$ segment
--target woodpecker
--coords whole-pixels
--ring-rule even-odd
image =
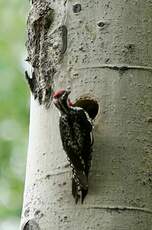
[[[64,151],[66,152],[67,158],[72,168],[72,194],[75,200],[76,204],[80,198],[83,204],[84,199],[88,192],[88,177],[91,164],[92,156],[92,147],[93,143],[92,132],[92,123],[86,111],[82,108],[78,107],[74,107],[68,96],[71,92],[67,90],[61,89],[53,93],[53,101],[55,105],[60,112],[59,126],[61,139]]]

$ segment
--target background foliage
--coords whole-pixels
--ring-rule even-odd
[[[28,103],[28,88],[24,79],[24,73],[26,53],[25,45],[26,35],[26,21],[29,4],[27,0],[22,1],[20,0],[7,0],[9,1],[2,0],[0,3],[0,20],[1,24],[0,29],[0,106],[1,104],[0,111],[0,230],[7,229],[18,229],[12,226],[18,226],[21,211],[23,191],[23,187],[25,172],[27,143],[28,129],[28,110],[29,112]]]

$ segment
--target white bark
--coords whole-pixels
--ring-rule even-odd
[[[80,1],[81,9],[79,13],[73,13],[75,9],[79,11],[79,6],[73,8],[77,1],[67,1],[67,16],[65,21],[68,31],[68,48],[54,78],[54,85],[56,89],[63,87],[71,86],[73,100],[86,95],[97,99],[100,107],[95,123],[94,134],[95,138],[92,167],[89,179],[89,193],[83,205],[74,203],[71,193],[71,171],[67,164],[66,157],[61,144],[58,125],[58,113],[52,104],[47,111],[44,106],[40,106],[37,101],[32,98],[31,105],[30,132],[26,179],[22,223],[22,228],[28,220],[33,219],[42,230],[59,229],[67,229],[84,230],[88,229],[103,230],[125,229],[130,230],[151,230],[152,222],[152,105],[152,32],[151,24],[152,20],[152,2],[147,0],[143,1],[115,0],[93,1],[86,0]]]

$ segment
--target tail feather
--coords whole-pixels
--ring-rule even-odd
[[[72,194],[75,200],[76,205],[81,197],[81,202],[83,205],[83,202],[88,192],[88,188],[85,188],[85,189],[81,187],[77,184],[77,181],[76,183],[73,177],[72,180]]]
[[[82,188],[86,190],[88,189],[88,179],[85,173],[82,171],[78,172],[80,171],[77,171],[77,176],[76,181],[77,179],[79,183]]]
[[[80,190],[79,192],[78,187],[73,177],[72,180],[72,194],[75,200],[76,205],[79,199],[80,199]]]
[[[88,189],[83,189],[82,187],[81,192],[81,202],[83,205],[83,202],[88,192]]]

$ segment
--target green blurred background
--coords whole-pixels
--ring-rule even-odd
[[[7,0],[9,1],[0,0],[0,23],[1,21],[0,30],[0,102],[1,106],[0,111],[0,230],[18,230],[22,205],[25,171],[27,146],[28,142],[28,130],[29,108],[29,91],[24,78],[24,71],[27,67],[25,62],[26,54],[25,42],[26,38],[26,21],[28,12],[29,4],[27,0],[22,1],[20,0]]]

